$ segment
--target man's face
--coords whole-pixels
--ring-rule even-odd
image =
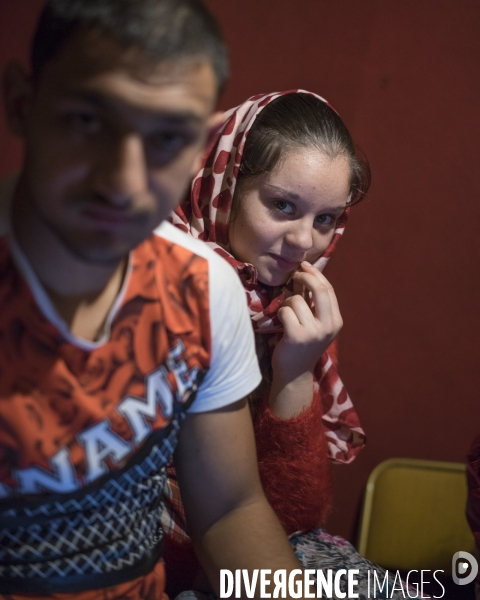
[[[210,63],[203,61],[150,63],[138,51],[126,50],[104,34],[93,31],[75,33],[52,61],[46,64],[27,106],[22,131],[26,146],[26,157],[23,176],[29,207],[77,257],[90,262],[108,263],[117,261],[148,236],[179,202],[186,191],[196,161],[203,148],[216,96],[216,79]]]

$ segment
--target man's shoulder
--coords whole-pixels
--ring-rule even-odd
[[[165,245],[173,244],[183,249],[196,256],[205,259],[216,273],[220,272],[228,278],[237,279],[236,273],[228,263],[203,241],[195,238],[185,233],[170,223],[165,221],[158,228],[154,230],[152,238],[154,244]]]
[[[197,255],[208,259],[214,257],[215,253],[202,241],[195,238],[185,233],[167,221],[163,221],[153,232],[153,238],[158,243],[172,243],[182,247]]]
[[[168,222],[164,222],[161,226],[157,228],[149,239],[149,251],[155,254],[159,267],[159,274],[167,285],[168,289],[175,287],[182,290],[182,297],[192,285],[208,301],[214,331],[221,330],[224,325],[224,320],[233,321],[245,313],[247,317],[245,292],[239,277],[231,265],[203,241],[188,235]],[[145,265],[149,261],[144,260]]]

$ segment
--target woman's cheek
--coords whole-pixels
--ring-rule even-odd
[[[309,254],[308,261],[312,263],[316,262],[323,254],[329,245],[333,238],[334,234],[334,228],[327,234],[323,235],[319,235],[315,242],[315,249]]]

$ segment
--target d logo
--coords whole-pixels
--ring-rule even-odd
[[[472,582],[478,574],[478,563],[474,556],[467,552],[460,551],[455,553],[452,559],[452,578],[457,585],[466,585]]]

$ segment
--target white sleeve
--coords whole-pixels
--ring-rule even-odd
[[[245,292],[238,276],[232,267],[221,257],[213,253],[209,260],[209,279],[210,313],[212,343],[211,366],[198,391],[197,395],[188,412],[203,412],[218,409],[241,399],[254,390],[260,383],[261,377],[256,354],[252,325],[248,312]]]

